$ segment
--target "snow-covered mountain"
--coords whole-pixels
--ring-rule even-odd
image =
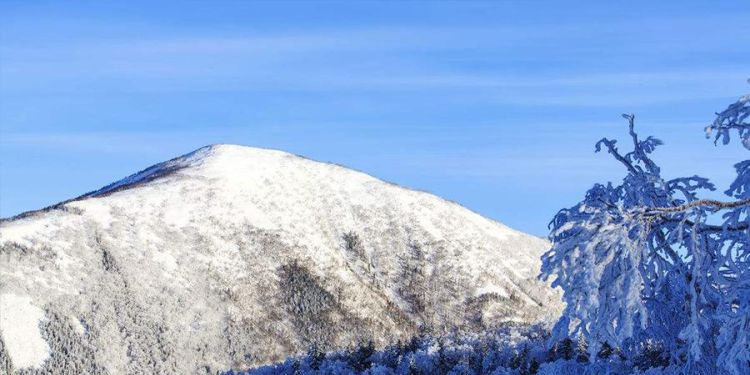
[[[91,193],[57,205],[3,220],[0,227],[0,371],[75,373],[207,373],[276,361],[314,345],[327,350],[372,340],[378,345],[410,337],[421,327],[438,332],[458,329],[473,330],[509,322],[530,322],[556,317],[560,310],[560,294],[536,280],[542,252],[550,246],[546,241],[511,229],[434,195],[406,189],[340,166],[312,161],[285,152],[229,145],[213,145],[157,165]]]

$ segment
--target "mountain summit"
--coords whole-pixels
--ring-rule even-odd
[[[284,152],[230,145],[213,145],[153,166],[103,188],[59,204],[0,222],[0,367],[11,372],[23,369],[33,372],[53,369],[57,373],[208,373],[276,361],[314,346],[326,350],[372,341],[377,345],[403,340],[422,330],[440,333],[455,330],[477,330],[510,322],[529,323],[556,317],[560,310],[560,294],[536,279],[542,253],[550,246],[546,241],[511,229],[431,194],[406,189],[344,167],[310,160]]]

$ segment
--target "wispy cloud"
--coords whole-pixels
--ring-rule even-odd
[[[639,57],[656,48],[642,36],[670,27],[684,28],[691,24],[705,24],[705,20],[640,21],[637,31],[626,21],[610,23],[602,31],[603,35],[628,36],[635,39],[629,43],[608,45],[606,54],[576,49],[592,47],[591,43],[570,43],[578,39],[587,37],[596,25],[570,24],[535,26],[499,26],[491,28],[466,26],[442,27],[378,27],[266,34],[174,36],[146,39],[99,40],[94,36],[72,43],[33,46],[2,44],[0,70],[4,92],[166,92],[286,90],[307,91],[427,91],[444,90],[458,94],[463,90],[481,90],[488,101],[516,105],[601,106],[715,97],[726,90],[728,81],[742,83],[750,74],[746,67],[727,65],[666,67],[662,70],[599,66],[594,59],[615,63],[632,59],[627,49],[642,47]],[[696,53],[696,48],[721,50],[737,44],[738,40],[727,40],[726,44],[706,43],[690,46],[668,38],[659,42],[664,54]],[[464,64],[489,59],[501,69],[467,69]],[[523,59],[532,59],[539,69],[518,71]],[[561,62],[566,65],[589,64],[589,69],[554,69]],[[435,58],[448,52],[465,60]],[[527,50],[532,45],[548,49],[542,54]],[[510,61],[518,62],[511,70],[501,68]],[[564,41],[567,49],[561,49],[556,45]],[[750,38],[739,36],[740,42]]]

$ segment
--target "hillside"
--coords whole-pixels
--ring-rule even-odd
[[[514,230],[433,195],[406,189],[340,166],[313,161],[283,152],[229,145],[214,145],[154,166],[101,189],[51,207],[4,220],[0,225],[0,369],[32,373],[52,369],[60,373],[207,373],[273,362],[316,345],[325,351],[371,340],[378,346],[408,338],[422,328],[436,332],[485,329],[509,322],[533,322],[557,317],[561,304],[559,294],[537,280],[541,255],[550,245],[544,240]]]

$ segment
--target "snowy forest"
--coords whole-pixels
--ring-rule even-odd
[[[594,185],[576,206],[559,210],[550,223],[551,248],[543,257],[540,278],[562,289],[566,307],[554,327],[510,325],[480,335],[457,332],[432,335],[428,327],[410,342],[398,342],[377,351],[370,342],[344,351],[324,353],[314,347],[305,355],[288,359],[284,362],[249,370],[242,374],[627,374],[750,374],[750,175],[750,159],[735,163],[736,179],[724,190],[725,200],[705,199],[706,192],[717,189],[707,178],[695,176],[666,179],[650,155],[663,143],[652,135],[644,138],[637,133],[635,115],[627,114],[628,151],[621,150],[617,140],[603,138],[595,144],[596,152],[607,151],[627,173],[619,185],[611,182]],[[717,145],[750,149],[750,96],[745,96],[718,113],[714,122],[705,128],[707,137]]]

